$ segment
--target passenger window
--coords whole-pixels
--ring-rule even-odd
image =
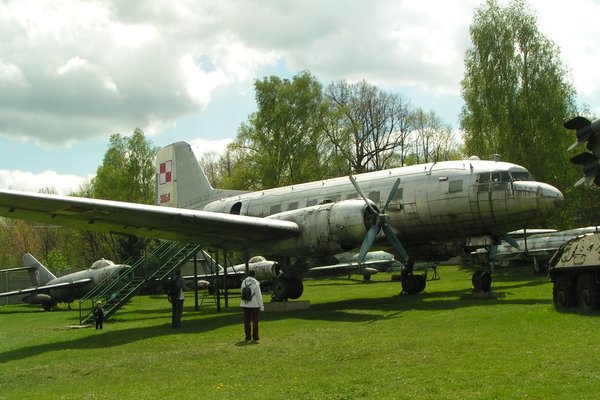
[[[370,192],[368,196],[368,198],[374,202],[375,204],[379,204],[380,202],[380,192],[378,191],[374,191],[376,192]]]
[[[307,203],[307,207],[309,207],[313,206],[317,204],[317,200],[316,199],[314,200],[308,200]]]
[[[281,205],[279,204],[270,207],[270,215],[276,214],[281,212]]]
[[[454,181],[450,181],[449,184],[449,191],[450,193],[461,192],[463,189],[463,181],[461,180],[456,180]]]
[[[352,193],[351,193],[346,196],[346,199],[355,199],[359,197],[358,193],[354,193],[356,192]]]
[[[288,206],[288,210],[294,210],[298,208],[298,202],[290,202]]]
[[[401,201],[403,198],[403,188],[398,188],[393,198],[392,202],[401,202]]]

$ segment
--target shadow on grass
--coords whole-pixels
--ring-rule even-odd
[[[200,312],[195,311],[194,305],[186,305],[182,328],[174,331],[170,325],[170,306],[146,310],[137,308],[122,310],[109,321],[103,332],[76,339],[30,346],[0,353],[0,364],[50,352],[56,352],[72,349],[94,349],[119,346],[162,335],[195,335],[233,325],[241,325],[242,319],[240,308],[236,305],[218,312],[212,304],[201,308]],[[503,306],[545,304],[552,304],[550,297],[546,300],[521,298],[509,298],[482,300],[463,300],[460,296],[469,292],[468,288],[455,290],[424,292],[415,296],[400,295],[370,298],[361,298],[347,299],[312,305],[310,309],[288,313],[261,313],[261,321],[276,321],[288,319],[359,323],[373,323],[379,321],[401,318],[403,313],[412,310],[448,310],[469,307],[493,305]],[[503,276],[494,283],[494,291],[510,290],[515,288],[539,286],[545,283],[540,279],[524,282],[510,279],[511,275]],[[120,324],[135,321],[165,320],[169,322],[149,326],[118,329]],[[247,345],[240,341],[236,346]],[[336,285],[333,281],[324,285]]]

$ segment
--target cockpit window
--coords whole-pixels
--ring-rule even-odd
[[[106,267],[106,266],[115,265],[112,261],[103,259],[102,259],[95,261],[90,268],[91,269],[98,269]]]
[[[510,175],[512,179],[512,181],[534,181],[534,179],[528,171],[510,171]]]
[[[490,173],[482,173],[479,175],[478,186],[478,191],[484,192],[489,190],[491,185],[492,190],[504,190],[509,182],[513,182],[509,171],[494,171]]]

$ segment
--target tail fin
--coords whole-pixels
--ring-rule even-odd
[[[157,154],[156,169],[156,204],[162,206],[193,209],[198,209],[210,202],[221,198],[240,194],[245,192],[214,189],[206,176],[188,143],[184,142],[177,142],[160,149]]]
[[[34,257],[29,253],[25,253],[22,258],[23,264],[30,269],[28,270],[33,286],[40,286],[44,285],[53,279],[57,277],[53,274],[46,268]]]
[[[160,149],[157,154],[156,205],[183,208],[195,208],[204,204],[210,199],[211,195],[214,190],[200,166],[189,144],[185,142],[178,142]]]

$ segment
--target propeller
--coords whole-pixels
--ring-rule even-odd
[[[380,212],[373,207],[371,203],[363,193],[354,177],[351,174],[349,177],[355,189],[365,202],[369,208],[377,217],[377,221],[368,231],[361,245],[358,258],[359,263],[363,263],[367,253],[372,246],[379,232],[383,231],[387,239],[400,257],[405,261],[408,259],[408,254],[399,240],[389,225],[389,217],[386,213],[387,208],[397,192],[400,182],[400,178],[397,178],[392,188],[382,211]]]

